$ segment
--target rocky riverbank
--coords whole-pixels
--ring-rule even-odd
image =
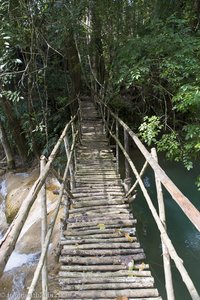
[[[40,210],[40,201],[38,197],[33,205],[17,242],[16,247],[7,265],[3,276],[0,280],[0,299],[17,300],[25,299],[27,288],[30,284],[40,253],[40,231],[41,227]],[[39,174],[38,167],[24,172],[6,173],[1,176],[0,183],[1,188],[0,191],[1,196],[0,201],[0,240],[12,221],[16,215],[22,203],[25,199],[29,191]],[[49,278],[54,278],[58,268],[57,256],[56,252],[58,248],[60,233],[60,219],[62,215],[62,211],[60,211],[56,224],[49,251],[48,260],[49,274]],[[58,195],[53,192],[59,188],[59,182],[54,178],[48,178],[47,183],[47,200],[48,222],[50,222],[53,213],[55,209]],[[56,284],[55,280],[50,281],[52,295],[55,295],[56,289]],[[39,283],[36,297],[34,298],[40,299],[40,285]]]

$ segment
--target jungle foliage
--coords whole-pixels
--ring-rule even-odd
[[[38,0],[34,1],[20,0],[2,0],[0,4],[1,25],[0,30],[0,121],[6,133],[8,142],[13,153],[17,152],[23,161],[49,151],[70,114],[65,107],[78,95],[88,94],[93,95],[98,94],[129,121],[130,126],[139,134],[148,145],[156,144],[158,149],[165,152],[168,158],[183,162],[187,169],[192,168],[192,160],[199,158],[200,144],[200,129],[199,124],[200,102],[200,35],[199,31],[200,13],[200,1],[152,0],[77,0],[64,1],[57,0]]]

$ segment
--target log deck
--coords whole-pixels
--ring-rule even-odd
[[[154,280],[145,261],[145,254],[137,239],[135,226],[136,221],[129,209],[120,177],[117,171],[115,158],[108,144],[108,140],[106,136],[101,118],[100,118],[93,102],[85,100],[81,102],[81,124],[82,134],[81,141],[77,149],[76,174],[75,173],[76,185],[73,194],[75,199],[69,210],[69,216],[67,220],[67,227],[61,240],[61,244],[62,248],[60,258],[61,266],[59,272],[59,277],[60,291],[57,299],[96,299],[139,300],[143,299],[156,300],[162,300],[158,292],[154,285]]]

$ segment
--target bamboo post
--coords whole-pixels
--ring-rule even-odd
[[[46,184],[44,181],[44,183],[39,194],[40,199],[41,203],[41,249],[43,249],[47,232],[47,212],[46,193]],[[42,270],[42,300],[48,300],[48,279],[47,260],[47,254],[44,260],[44,264]],[[43,154],[40,159],[40,174],[42,174],[44,169],[46,165],[46,158]]]
[[[74,169],[75,171],[76,169],[76,152],[75,148],[73,152],[73,156],[71,162],[71,163],[73,167],[73,178],[74,178]],[[72,140],[74,140],[75,134],[74,122],[71,122],[71,126]],[[75,189],[75,179],[74,179],[73,180],[73,186]]]
[[[78,121],[77,119],[78,125],[78,135],[79,143],[81,143],[82,130],[81,125],[82,120],[81,109],[81,102],[79,98],[78,99],[78,103],[79,107],[78,112]]]
[[[126,158],[125,159],[125,176],[124,183],[125,183],[127,187],[127,192],[130,188],[131,181],[130,178],[130,167],[128,162]],[[129,154],[129,136],[125,128],[124,131],[124,147],[125,151]]]
[[[175,299],[173,286],[173,282],[171,270],[170,256],[168,250],[163,241],[161,237],[162,245],[163,260],[165,279],[165,283],[167,295],[167,299],[169,300],[173,300]],[[158,177],[155,172],[155,176],[157,195],[159,212],[159,216],[162,223],[166,230],[167,230],[166,225],[165,208],[162,190],[162,186],[160,181]],[[155,148],[151,148],[151,153],[154,159],[158,162],[158,160],[157,153]]]
[[[119,172],[119,146],[116,140],[116,158],[117,172]],[[116,133],[116,138],[119,139],[119,124],[117,118],[116,120],[116,131],[115,129]]]

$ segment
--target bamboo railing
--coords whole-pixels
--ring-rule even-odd
[[[74,171],[75,160],[74,153],[75,145],[78,135],[78,127],[80,123],[80,110],[78,109],[76,113],[66,125],[62,133],[48,158],[46,160],[45,156],[41,156],[40,163],[40,174],[38,178],[35,182],[27,196],[24,200],[17,214],[0,243],[0,277],[1,277],[7,262],[14,249],[18,238],[29,214],[31,208],[37,197],[40,197],[41,205],[41,253],[38,264],[35,271],[32,282],[29,288],[26,300],[32,299],[35,288],[41,273],[42,283],[42,300],[47,300],[49,295],[48,288],[47,257],[48,249],[53,231],[63,198],[64,192],[67,194],[67,199],[73,198],[71,191],[75,186]],[[61,185],[56,207],[50,224],[47,224],[47,214],[46,193],[45,182],[49,174],[52,173],[57,178]],[[55,169],[54,165],[60,150],[63,143],[67,159],[63,177],[61,177]],[[68,201],[65,201],[66,208],[65,212],[67,211]]]
[[[114,113],[111,110],[103,101],[95,99],[95,101],[99,111],[103,119],[104,126],[109,136],[110,136],[116,141],[116,150],[117,168],[119,168],[119,147],[125,158],[125,180],[127,191],[126,196],[130,197],[137,185],[139,185],[159,230],[161,238],[163,254],[165,281],[166,291],[168,300],[175,300],[174,295],[170,263],[170,259],[173,260],[193,300],[200,300],[200,297],[187,271],[184,266],[182,259],[178,255],[167,233],[167,230],[165,222],[165,213],[163,196],[162,191],[162,185],[163,185],[195,227],[200,231],[200,213],[189,200],[176,186],[166,174],[158,163],[155,149],[153,149],[151,153],[147,150],[134,132]],[[159,213],[156,210],[145,186],[142,179],[142,175],[144,174],[145,170],[148,165],[153,169],[155,175]],[[140,173],[137,170],[129,155],[129,140],[132,140],[145,158],[145,162]],[[124,145],[122,145],[119,136],[119,126],[121,126],[124,134]],[[130,187],[130,174],[131,169],[136,179],[136,180],[132,187]],[[116,125],[116,126],[113,126],[113,119]]]

